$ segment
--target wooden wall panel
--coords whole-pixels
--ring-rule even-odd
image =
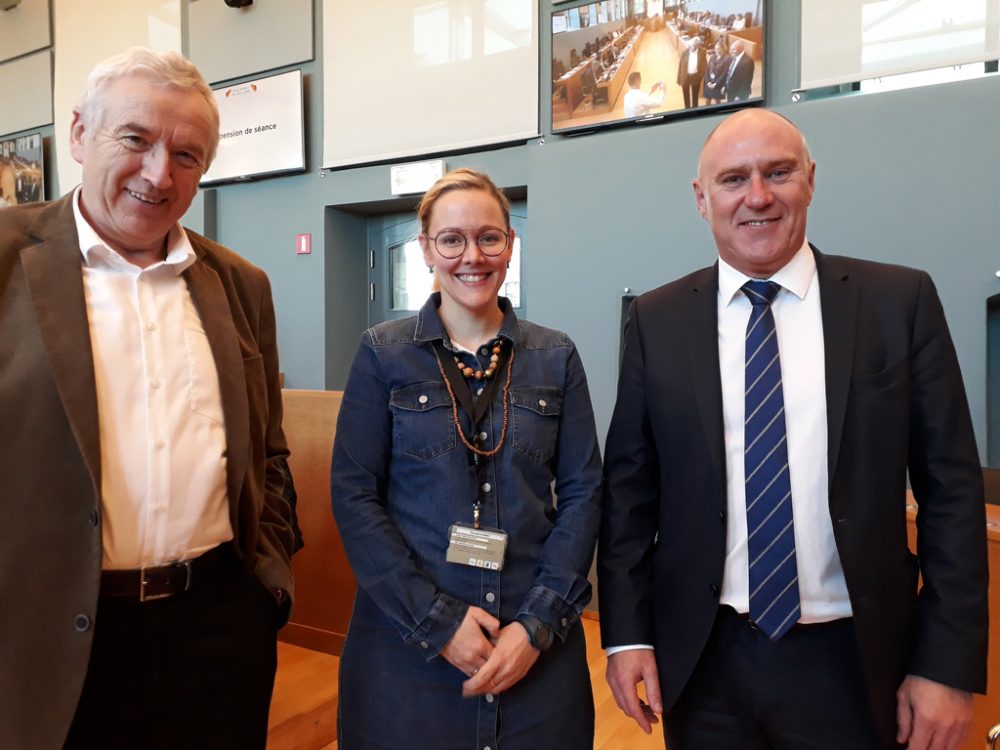
[[[973,728],[959,750],[982,750],[988,729],[1000,721],[1000,507],[986,504],[988,543],[988,557],[990,574],[989,593],[989,609],[990,613],[988,665],[988,694],[974,696],[974,713]],[[916,529],[915,525],[916,507],[912,502],[907,506],[910,547],[915,550]]]
[[[306,547],[294,556],[295,600],[290,622],[281,632],[281,640],[301,646],[340,655],[352,608],[355,584],[332,514],[329,486],[330,463],[342,391],[283,390],[284,418],[283,425],[291,453],[289,462],[298,496],[297,512]]]

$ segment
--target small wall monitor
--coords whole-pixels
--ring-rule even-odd
[[[45,200],[43,141],[42,134],[38,132],[0,140],[0,208]]]
[[[661,119],[708,111],[726,110],[762,101],[764,74],[764,0],[690,0],[681,3],[668,0],[607,0],[571,7],[559,6],[551,14],[552,126],[555,133],[582,132],[609,125]]]
[[[200,182],[202,186],[235,181],[242,181],[286,173],[305,171],[302,74],[300,69],[289,72],[216,88],[213,92],[220,111],[220,140],[215,161]]]

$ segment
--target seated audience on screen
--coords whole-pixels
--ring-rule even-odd
[[[591,70],[596,80],[601,80],[605,75],[606,71],[600,59],[600,55],[596,53],[591,57]]]

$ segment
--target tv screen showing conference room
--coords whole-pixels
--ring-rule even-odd
[[[12,138],[0,140],[0,208],[45,200],[43,154],[43,139],[40,132]]]
[[[764,73],[764,0],[605,0],[554,11],[551,18],[552,50],[552,124],[554,132],[588,130],[598,126],[717,109],[729,109],[762,100]]]

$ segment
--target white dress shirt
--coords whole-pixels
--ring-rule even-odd
[[[645,115],[660,107],[664,103],[665,94],[662,89],[658,90],[656,94],[648,94],[637,88],[628,90],[624,99],[624,113],[626,117],[635,117]]]
[[[806,242],[793,259],[769,279],[782,287],[772,304],[780,356],[801,610],[800,623],[815,623],[852,615],[852,611],[834,538],[828,498],[827,433],[824,340],[819,285],[813,253]],[[720,259],[718,305],[719,351],[722,387],[727,479],[727,536],[725,568],[720,601],[741,612],[749,612],[749,589],[744,471],[744,403],[745,336],[752,305],[740,289],[750,278]]]
[[[737,65],[744,55],[745,51],[739,54],[732,59],[729,70],[727,76],[727,80],[733,76],[735,69]]]
[[[824,339],[819,286],[814,256],[806,241],[790,262],[769,278],[782,287],[771,306],[775,321],[781,367],[801,613],[799,623],[816,623],[853,615],[833,533],[828,498],[827,436]],[[749,612],[749,582],[744,472],[744,407],[745,333],[752,307],[741,288],[750,278],[719,258],[718,333],[726,459],[727,508],[726,555],[720,602],[742,613]],[[648,643],[607,648],[607,655],[635,648],[653,648]]]
[[[166,259],[143,270],[106,245],[79,211],[79,188],[74,196],[74,213],[83,261],[83,279],[97,393],[101,470],[103,569],[128,569],[192,558],[232,538],[226,487],[226,440],[218,375],[205,332],[182,273],[197,259],[184,231],[178,224],[169,232]]]
[[[688,49],[688,61],[687,72],[689,76],[697,75],[698,70],[698,64],[699,58],[698,53],[698,49],[693,46]]]

